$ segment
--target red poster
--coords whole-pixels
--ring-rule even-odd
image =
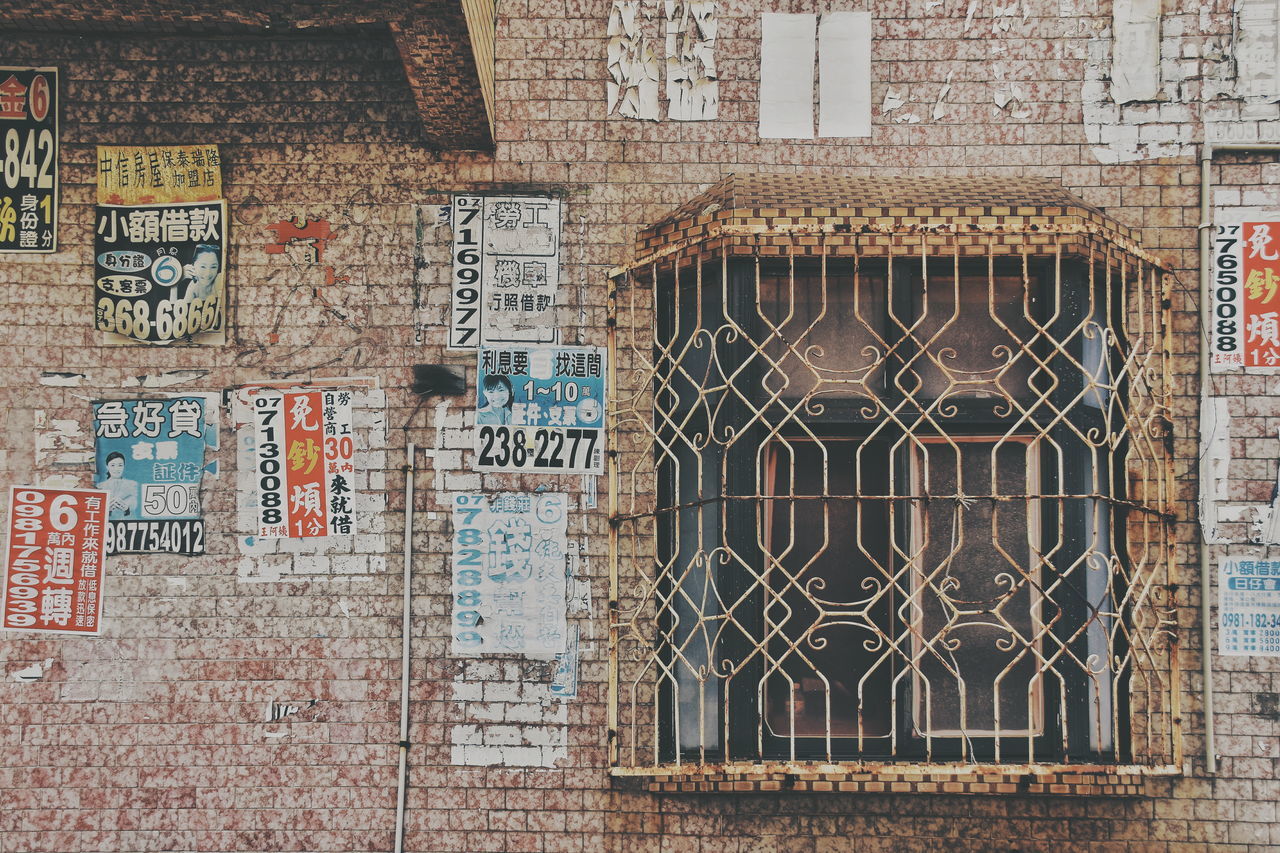
[[[3,629],[91,634],[99,634],[103,588],[107,492],[99,490],[73,489],[47,489],[28,486],[15,486],[10,489],[8,538],[4,562]]]
[[[328,535],[327,495],[325,481],[324,436],[324,408],[322,402],[322,392],[288,393],[284,395],[285,421],[285,457],[289,535],[293,537],[316,537]]]
[[[1244,365],[1272,367],[1280,365],[1280,222],[1244,222],[1240,237],[1241,263],[1244,303],[1243,309]]]

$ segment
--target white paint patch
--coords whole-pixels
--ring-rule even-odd
[[[77,373],[51,372],[43,372],[39,380],[40,384],[52,387],[79,387],[87,377],[85,374]]]
[[[1211,396],[1206,392],[1201,395],[1201,435],[1199,452],[1200,520],[1205,544],[1226,544],[1228,540],[1219,533],[1217,524],[1226,520],[1221,517],[1219,504],[1226,500],[1227,494],[1230,457],[1230,434],[1231,418],[1227,398]]]
[[[1116,104],[1154,100],[1160,91],[1160,43],[1161,0],[1115,0],[1113,17],[1112,72],[1111,97]]]
[[[870,12],[837,12],[822,15],[818,30],[819,92],[819,117],[818,136],[823,137],[869,137],[871,133],[871,48],[872,19]]]
[[[68,419],[53,419],[45,411],[36,411],[34,415],[35,437],[35,468],[40,469],[52,466],[81,465],[89,464],[93,460],[92,437],[79,421]]]
[[[451,764],[455,766],[552,767],[568,758],[568,705],[554,700],[548,683],[534,682],[514,683],[495,680],[503,670],[496,661],[489,669],[469,664],[466,675],[479,676],[481,680],[465,680],[460,674],[453,682],[453,700],[463,703],[463,716],[475,722],[454,725],[450,727]]]
[[[659,63],[650,38],[643,34],[642,0],[614,0],[608,23],[607,69],[610,77],[607,87],[608,95],[608,115],[616,113],[625,117],[657,121],[659,117],[658,99]]]
[[[209,371],[203,370],[176,370],[158,374],[146,374],[126,378],[121,387],[128,388],[146,388],[151,389],[171,387],[200,379],[208,375]]]
[[[1280,96],[1280,4],[1273,0],[1238,0],[1239,40],[1237,45],[1238,87],[1239,94],[1244,97],[1273,98]]]
[[[947,75],[946,79],[935,102],[932,113],[932,119],[935,121],[942,119],[946,113],[945,100],[951,91],[952,87],[951,82],[954,71],[950,71]]]
[[[759,134],[760,138],[786,138],[809,139],[814,137],[813,91],[816,45],[816,16],[809,14],[789,14],[767,13],[761,16],[762,35],[760,79]]]
[[[52,657],[44,660],[43,664],[39,663],[32,664],[31,666],[18,670],[12,673],[13,680],[19,682],[28,683],[40,680],[45,672],[52,667],[53,661]]]
[[[668,117],[675,120],[690,121],[713,120],[718,117],[718,78],[715,62],[715,43],[717,31],[716,4],[713,0],[665,0],[666,92],[669,102]]]
[[[887,89],[887,90],[881,106],[882,113],[888,114],[904,106],[907,96],[905,92],[900,92],[892,88]]]

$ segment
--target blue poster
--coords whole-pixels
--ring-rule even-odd
[[[199,494],[206,445],[216,447],[216,412],[201,395],[152,400],[103,401],[94,403],[95,467],[94,485],[108,493],[107,554],[134,553],[173,553],[189,555],[204,554],[204,528]]]
[[[481,471],[535,471],[549,473],[604,473],[604,453],[606,350],[598,347],[545,346],[485,347],[479,350],[476,406],[475,469]]]

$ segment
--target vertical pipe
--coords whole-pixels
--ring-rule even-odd
[[[609,571],[608,629],[609,633],[609,671],[607,705],[607,749],[610,766],[615,768],[619,762],[619,709],[618,610],[619,588],[618,578],[619,556],[619,534],[617,518],[619,507],[618,437],[617,416],[608,401],[616,401],[618,345],[617,322],[617,294],[620,275],[610,279],[608,298],[607,339],[607,377],[605,393],[607,479],[608,483]]]
[[[1214,147],[1207,141],[1203,147],[1200,163],[1200,217],[1199,226],[1200,286],[1200,304],[1201,328],[1205,337],[1200,346],[1198,363],[1199,373],[1200,405],[1199,428],[1202,440],[1210,388],[1209,365],[1209,332],[1211,328],[1210,285],[1211,219],[1211,165]],[[1204,722],[1204,750],[1205,770],[1208,775],[1216,772],[1211,616],[1210,607],[1211,586],[1209,546],[1202,526],[1198,547],[1199,553],[1201,640]],[[1205,484],[1200,483],[1200,490],[1204,494]]]
[[[395,839],[395,853],[403,853],[407,788],[407,768],[409,713],[412,580],[412,547],[415,471],[415,444],[410,440],[406,447],[406,461],[402,469],[405,476],[405,508],[402,581],[403,587],[400,717],[398,786]]]

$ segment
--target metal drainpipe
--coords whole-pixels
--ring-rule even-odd
[[[406,462],[402,469],[405,475],[405,511],[403,557],[402,665],[400,707],[399,766],[395,839],[395,853],[403,853],[407,786],[407,773],[410,679],[410,660],[412,581],[412,547],[415,463],[415,443],[408,442],[406,448]]]
[[[1206,343],[1200,347],[1198,359],[1201,403],[1199,430],[1203,431],[1210,386],[1208,335],[1212,325],[1210,298],[1212,288],[1210,269],[1211,247],[1211,206],[1212,184],[1211,167],[1214,153],[1224,151],[1251,152],[1280,152],[1280,144],[1264,143],[1229,143],[1217,144],[1205,142],[1201,153],[1199,245],[1200,285],[1200,320]],[[1209,547],[1202,524],[1199,558],[1201,594],[1201,629],[1203,696],[1205,720],[1205,770],[1209,775],[1217,772],[1215,741],[1211,609],[1211,583]]]

